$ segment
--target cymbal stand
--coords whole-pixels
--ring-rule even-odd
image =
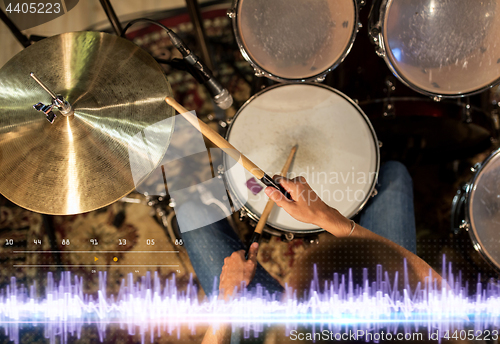
[[[109,21],[116,35],[120,36],[122,32],[123,29],[119,20],[117,17],[115,12],[109,0],[100,0],[101,5],[103,9],[106,14]]]
[[[29,47],[32,43],[32,42],[28,37],[21,33],[21,32],[18,28],[3,11],[3,10],[0,9],[0,18],[6,25],[10,30],[15,37],[24,48]]]

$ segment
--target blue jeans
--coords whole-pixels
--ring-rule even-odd
[[[413,191],[411,177],[403,164],[393,161],[389,161],[381,166],[377,188],[378,194],[369,201],[360,214],[360,225],[390,240],[416,254],[416,232],[413,202]],[[218,291],[218,279],[221,273],[224,259],[229,256],[235,251],[246,248],[225,219],[203,227],[183,233],[182,237],[198,279],[206,294],[211,294],[214,289]],[[195,222],[201,218],[207,224],[213,211],[209,211],[204,204],[185,203],[178,211],[176,215],[190,218]],[[249,286],[251,287],[259,283],[271,293],[282,290],[281,285],[265,271],[259,263],[255,276]]]

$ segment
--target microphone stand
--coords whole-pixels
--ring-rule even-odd
[[[199,5],[197,0],[185,0],[189,15],[192,23],[193,23],[195,36],[196,36],[203,60],[205,62],[209,69],[214,70],[214,64],[210,52],[203,22],[203,18],[202,18]]]

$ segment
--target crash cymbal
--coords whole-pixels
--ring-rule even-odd
[[[36,212],[61,215],[87,212],[110,204],[131,192],[140,181],[159,163],[167,148],[173,128],[174,110],[165,103],[164,98],[172,94],[170,86],[161,68],[151,56],[128,40],[109,34],[94,32],[72,32],[44,39],[25,49],[11,59],[0,71],[0,192],[7,198],[20,206]],[[62,95],[72,108],[71,115],[65,116],[54,107],[54,112],[57,116],[51,125],[44,114],[33,108],[36,103],[52,104],[52,97],[29,76],[32,71],[55,94]]]

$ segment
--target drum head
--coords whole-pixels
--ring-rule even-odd
[[[320,77],[337,66],[347,54],[354,40],[357,27],[357,3],[353,0],[238,0],[233,25],[238,43],[243,56],[258,70],[262,71],[266,76],[279,81],[296,79],[303,80],[310,80]]]
[[[474,178],[468,202],[468,216],[470,223],[470,227],[469,232],[474,243],[474,246],[488,261],[492,263],[500,270],[500,168],[500,151],[496,151],[485,162]]]
[[[500,0],[485,0],[480,2],[467,0],[444,1],[432,0],[428,1],[414,0],[389,0],[384,10],[383,23],[383,36],[386,54],[386,60],[393,71],[404,83],[421,93],[442,96],[461,96],[478,92],[492,85],[500,80],[500,42],[497,37],[500,30]]]
[[[297,144],[298,148],[288,176],[292,177],[301,176],[305,177],[310,185],[327,204],[339,210],[343,215],[350,217],[356,214],[370,197],[375,184],[379,166],[379,155],[378,142],[372,127],[367,118],[358,107],[343,94],[327,86],[313,84],[281,84],[264,90],[249,100],[237,113],[228,132],[228,141],[270,175],[279,174],[293,146]],[[232,198],[237,203],[241,200],[248,200],[244,206],[255,219],[259,218],[268,200],[262,184],[251,192],[248,186],[256,183],[251,174],[238,174],[226,169],[225,174]],[[299,233],[321,231],[316,226],[297,221],[280,208],[274,207],[267,224],[279,229]]]

